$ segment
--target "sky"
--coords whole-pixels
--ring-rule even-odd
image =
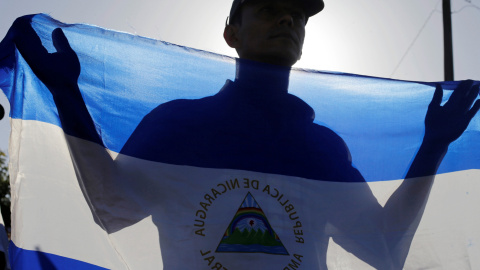
[[[308,69],[338,71],[372,76],[415,81],[443,81],[443,49],[442,0],[324,0],[326,7],[321,13],[309,19],[306,29],[306,35],[302,58],[295,66]],[[223,29],[231,6],[232,0],[57,0],[0,0],[0,38],[4,37],[9,27],[17,17],[28,14],[46,13],[58,20],[68,23],[84,23],[161,40],[172,43],[236,57],[235,51],[227,46],[223,39]],[[471,79],[480,80],[480,0],[452,0],[452,16],[455,80]],[[10,130],[8,116],[0,121],[0,150],[7,151]],[[8,102],[0,90],[0,104],[9,112]]]

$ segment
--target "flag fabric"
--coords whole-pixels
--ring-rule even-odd
[[[375,269],[480,269],[480,219],[477,208],[480,203],[480,115],[475,116],[462,136],[451,144],[439,168],[426,205],[412,217],[386,212],[390,197],[402,183],[425,181],[429,176],[403,180],[424,136],[424,118],[438,83],[444,88],[443,104],[460,82],[412,82],[294,68],[290,70],[252,63],[208,52],[82,24],[66,25],[43,14],[32,17],[32,26],[48,52],[56,52],[52,39],[54,29],[61,28],[81,64],[78,86],[91,126],[86,132],[70,127],[81,107],[65,106],[35,74],[7,35],[0,45],[0,87],[11,103],[10,117],[12,128],[9,150],[9,162],[12,196],[12,238],[9,249],[11,269]],[[287,74],[288,93],[255,92],[235,82],[236,67],[243,66]],[[400,198],[412,198],[412,194],[399,192]]]

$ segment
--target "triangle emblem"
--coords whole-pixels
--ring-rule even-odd
[[[278,236],[274,231],[267,219],[263,211],[249,191],[226,230],[215,252],[242,253],[263,253],[279,255],[289,255],[287,251]]]

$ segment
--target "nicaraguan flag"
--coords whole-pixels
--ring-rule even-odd
[[[29,18],[18,20],[0,46],[0,87],[9,99],[12,130],[9,147],[13,224],[10,252],[12,269],[373,269],[480,269],[480,116],[475,116],[461,137],[450,145],[429,193],[432,176],[419,173],[404,181],[411,163],[426,169],[428,161],[414,160],[424,137],[424,119],[436,87],[435,83],[409,82],[338,73],[286,68],[255,63],[86,25],[65,25],[42,14]],[[432,108],[446,102],[460,82],[443,82],[443,103],[438,90]],[[242,74],[251,80],[235,79],[236,69]],[[427,188],[414,192],[410,188],[425,184]],[[473,84],[464,81],[459,88]]]

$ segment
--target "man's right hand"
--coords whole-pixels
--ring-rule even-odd
[[[45,85],[51,93],[57,108],[62,127],[65,133],[103,145],[102,141],[96,130],[95,123],[89,113],[78,86],[78,79],[80,74],[81,68],[79,60],[76,54],[71,47],[61,28],[56,28],[52,33],[52,39],[56,52],[50,53],[46,50],[37,34],[31,24],[34,15],[29,15],[17,19],[11,29],[14,29],[13,33],[8,33],[13,40],[17,48],[35,74]]]
[[[63,32],[60,28],[55,29],[52,34],[53,44],[57,52],[53,53],[49,53],[42,44],[40,39],[31,24],[33,15],[17,18],[12,27],[17,30],[13,35],[13,39],[16,46],[21,54],[32,69],[36,76],[47,86],[54,96],[60,95],[64,92],[71,92],[66,94],[72,95],[71,91],[78,89],[77,82],[80,72],[80,63],[76,54],[70,46],[68,41]]]

